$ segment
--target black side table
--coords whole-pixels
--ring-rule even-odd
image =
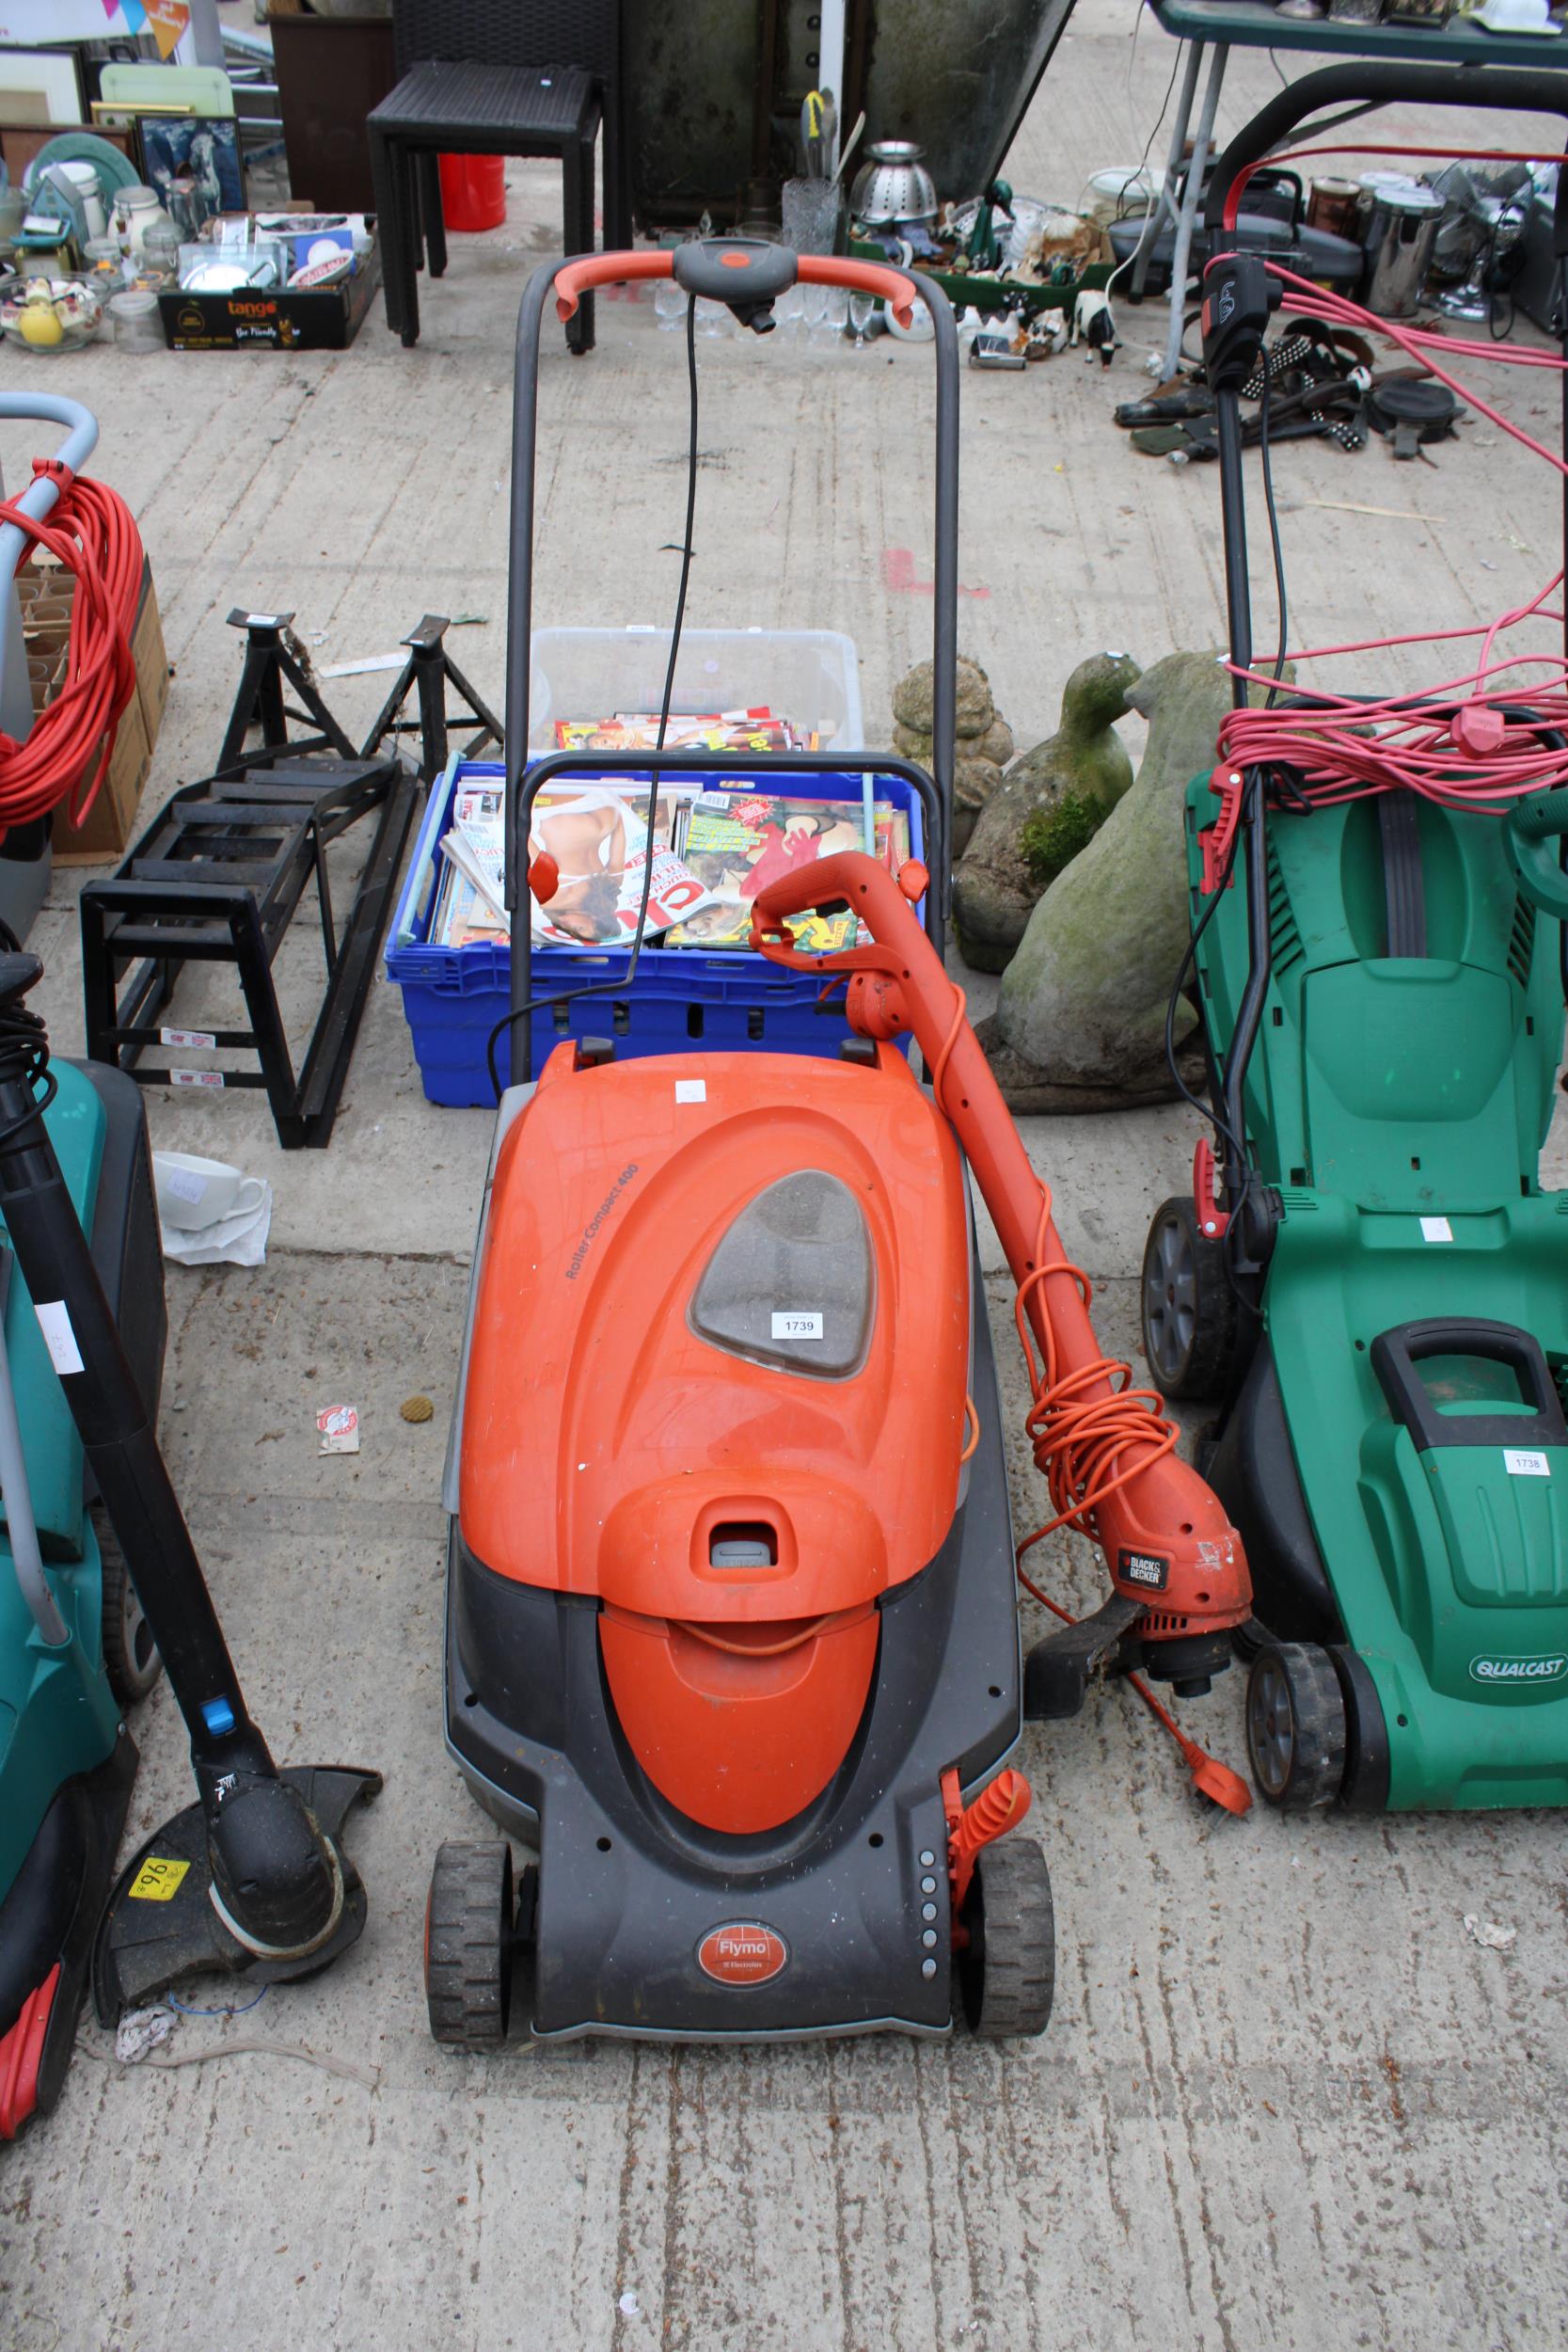
[[[539,70],[432,61],[414,67],[366,119],[381,230],[388,325],[411,348],[420,333],[417,280],[421,241],[427,248],[432,278],[444,275],[447,258],[436,166],[438,153],[559,156],[562,169],[563,252],[568,257],[593,250],[594,162],[600,110],[593,78],[578,68]],[[579,354],[594,347],[593,298],[589,295],[566,327],[567,347]]]

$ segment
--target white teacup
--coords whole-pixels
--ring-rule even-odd
[[[168,1226],[188,1231],[203,1229],[229,1218],[256,1211],[261,1204],[267,1191],[262,1179],[247,1176],[231,1166],[192,1154],[160,1151],[153,1152],[154,1182],[160,1217]]]

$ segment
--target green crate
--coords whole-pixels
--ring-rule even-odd
[[[1022,302],[1031,316],[1043,310],[1058,308],[1069,312],[1074,299],[1081,291],[1103,289],[1113,273],[1114,262],[1086,262],[1075,279],[1061,285],[1039,284],[1007,277],[978,277],[938,269],[917,262],[911,265],[915,274],[930,277],[942,290],[956,310],[967,307],[985,312],[1004,310]],[[852,238],[848,247],[850,258],[885,263],[888,258],[880,245]]]

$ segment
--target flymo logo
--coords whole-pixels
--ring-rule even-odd
[[[783,1970],[789,1957],[786,1944],[770,1929],[757,1922],[728,1922],[712,1929],[698,1945],[696,1958],[703,1970],[720,1983],[747,1986],[765,1983]]]
[[[1483,1684],[1538,1685],[1555,1683],[1568,1676],[1568,1655],[1558,1653],[1527,1658],[1481,1656],[1470,1661],[1469,1672],[1472,1678]]]

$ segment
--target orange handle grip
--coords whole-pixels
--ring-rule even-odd
[[[558,271],[554,282],[558,317],[564,323],[576,313],[580,294],[603,284],[673,277],[673,255],[666,250],[649,252],[610,251],[572,262]]]
[[[907,275],[887,265],[832,256],[800,255],[797,265],[798,281],[830,285],[869,293],[887,302],[900,325],[907,327],[912,323],[913,304],[919,296],[917,288]]]
[[[883,864],[861,850],[848,850],[800,866],[767,884],[754,898],[750,945],[782,964],[829,971],[863,968],[847,960],[863,952],[855,948],[822,954],[790,949],[786,943],[762,936],[766,926],[778,926],[785,916],[839,900],[849,900],[880,945],[907,939],[910,927],[923,943],[925,936],[897,881]]]
[[[645,252],[617,251],[590,256],[568,263],[557,273],[554,282],[558,316],[564,323],[576,313],[581,294],[602,284],[673,278],[674,272],[671,251]],[[901,326],[910,326],[918,291],[908,275],[885,265],[827,256],[801,255],[797,263],[797,281],[827,284],[872,294],[889,304]]]

